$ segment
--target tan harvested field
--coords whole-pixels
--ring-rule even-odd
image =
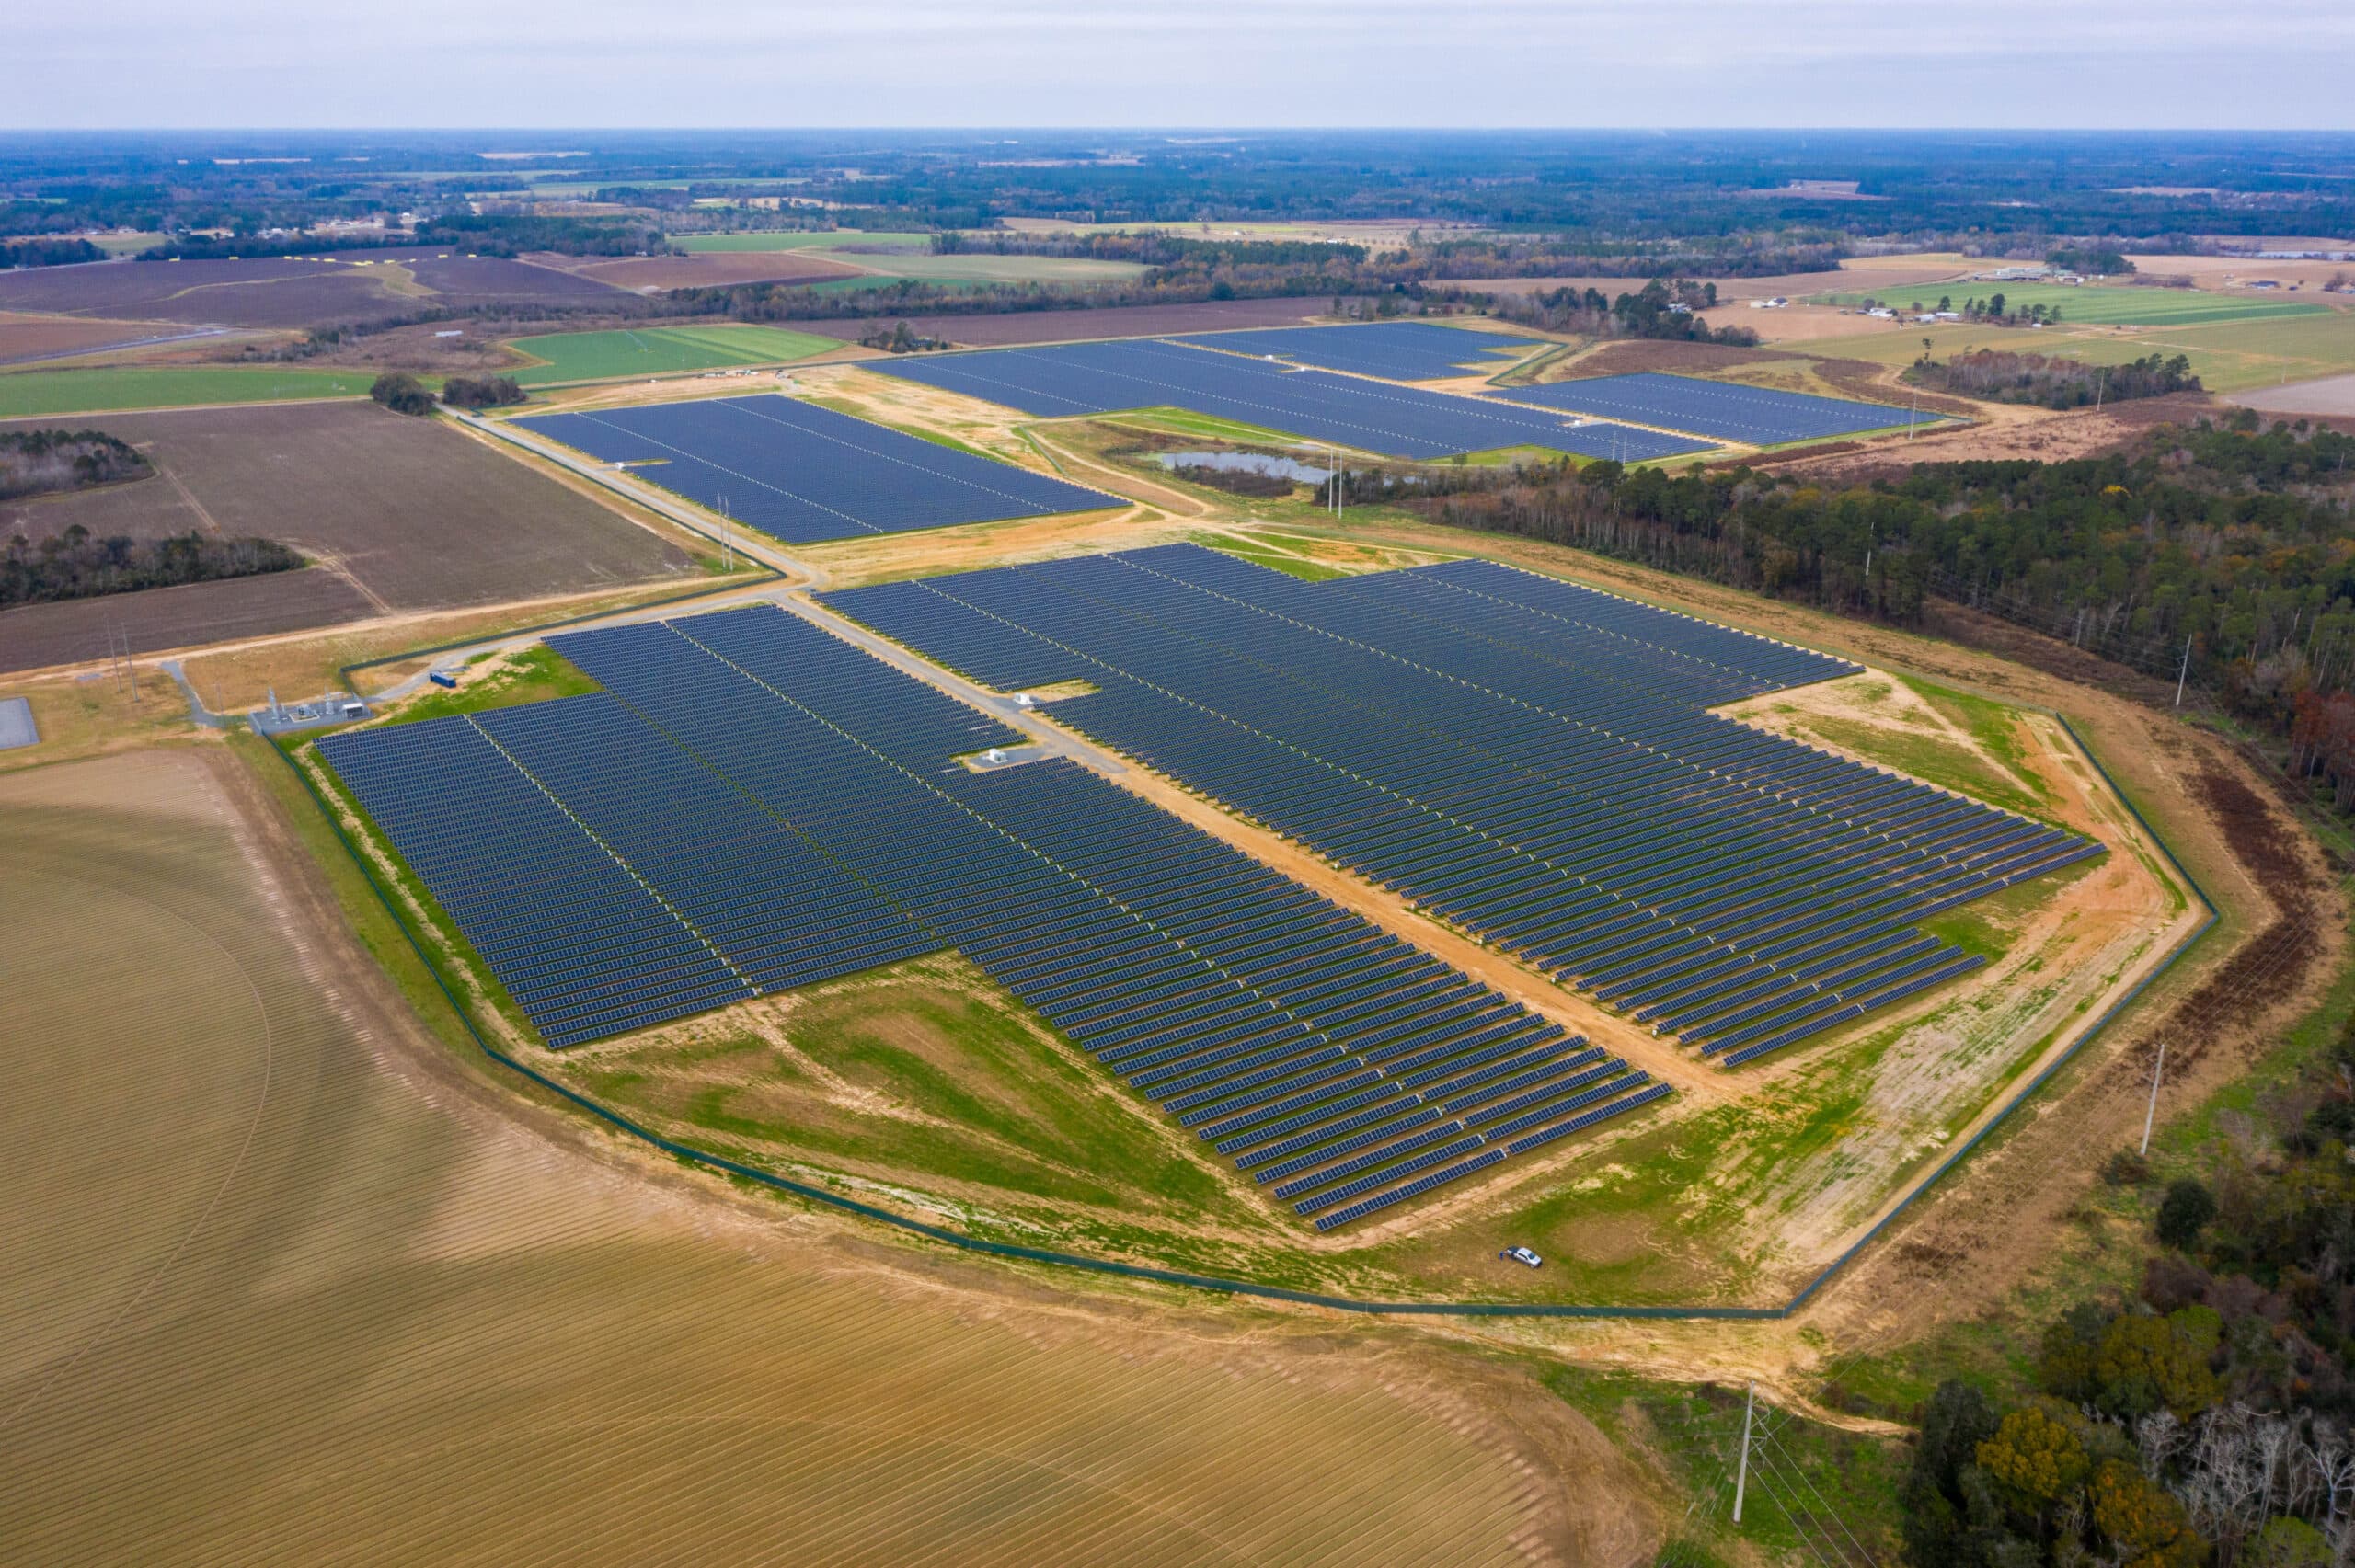
[[[0,365],[131,346],[185,334],[190,328],[174,322],[103,319],[0,311]]]
[[[2155,254],[2129,256],[2139,274],[2157,278],[2188,278],[2197,289],[2261,297],[2289,295],[2294,284],[2298,298],[2317,293],[2335,280],[2355,279],[2355,263],[2294,259],[2264,259],[2247,256]],[[2295,245],[2284,244],[2268,248],[2347,248],[2347,241],[2314,242]],[[2250,291],[2246,285],[2256,280],[2270,280],[2281,285],[2278,290]]]
[[[299,548],[316,564],[304,571],[52,605],[25,606],[0,614],[0,669],[20,669],[94,656],[77,645],[108,622],[132,629],[134,651],[150,651],[350,620],[614,589],[651,580],[687,581],[696,570],[688,554],[590,495],[506,457],[446,422],[396,416],[367,403],[327,403],[109,416],[103,428],[145,451],[157,474],[133,484],[0,506],[0,533],[44,539],[78,523],[94,534],[153,538],[186,532],[273,538]]]
[[[542,258],[543,263],[611,286],[634,291],[722,286],[760,282],[801,282],[861,276],[860,267],[797,250],[707,252],[681,257],[652,257],[612,258]]]
[[[913,332],[965,347],[990,347],[1296,325],[1317,320],[1328,301],[1311,299],[1264,299],[1063,311],[1037,311],[1001,315],[910,316],[782,323],[794,328],[855,340],[880,323],[885,326],[905,318]]]
[[[2270,414],[2289,416],[2306,415],[2339,418],[2355,418],[2355,373],[2268,388],[2260,388],[2234,395],[2227,400]]]
[[[342,928],[333,897],[291,841],[263,758],[184,746],[0,779],[0,905],[24,967],[0,991],[0,1089],[26,1116],[7,1148],[12,1241],[0,1400],[13,1502],[0,1516],[0,1559],[47,1563],[251,1561],[953,1562],[1611,1562],[1647,1559],[1660,1544],[1648,1479],[1514,1361],[1458,1353],[1401,1329],[1226,1310],[1143,1292],[1080,1299],[1016,1275],[888,1246],[832,1219],[686,1176],[489,1084],[418,1025]]]

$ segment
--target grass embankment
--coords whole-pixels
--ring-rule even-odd
[[[455,690],[429,685],[422,693],[404,702],[384,723],[403,724],[601,692],[602,687],[591,677],[544,643],[518,653],[477,655],[469,660]]]

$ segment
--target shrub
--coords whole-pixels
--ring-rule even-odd
[[[441,401],[451,406],[473,409],[518,405],[527,401],[527,395],[511,376],[477,378],[452,377],[444,383]]]
[[[431,415],[435,406],[433,394],[414,377],[405,372],[390,372],[378,377],[372,386],[370,395],[375,401],[396,413],[416,416]]]
[[[2162,1243],[2183,1251],[2192,1247],[2216,1213],[2216,1201],[2207,1187],[2195,1178],[2186,1177],[2170,1183],[2157,1216],[2156,1233]]]

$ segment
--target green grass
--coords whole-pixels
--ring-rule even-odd
[[[373,372],[233,367],[126,367],[62,370],[27,370],[0,375],[0,418],[188,406],[366,396],[374,377]]]
[[[1145,1111],[1116,1092],[1074,1052],[1056,1048],[1045,1025],[956,957],[938,955],[807,988],[782,1024],[783,1047],[768,1029],[729,1027],[723,1016],[689,1036],[603,1047],[568,1065],[568,1075],[585,1089],[639,1116],[668,1118],[767,1161],[802,1159],[899,1180],[919,1175],[1128,1213],[1137,1207],[1235,1214],[1218,1174],[1143,1126]]]
[[[1268,428],[1247,425],[1166,406],[1094,417],[1098,422],[1209,440],[1292,448],[1314,444],[1295,435]]]
[[[462,714],[481,712],[602,691],[600,684],[546,644],[509,658],[500,669],[476,677],[462,673],[455,691],[428,685],[426,693],[404,704],[386,723],[396,725]],[[491,656],[479,656],[477,664]]]
[[[516,381],[526,386],[639,376],[664,375],[722,368],[788,363],[844,347],[839,339],[772,327],[741,324],[547,335],[513,339],[510,345],[546,362],[514,372]]]
[[[1340,569],[1297,556],[1252,549],[1229,536],[1221,534],[1206,534],[1196,537],[1195,543],[1255,565],[1279,571],[1306,581],[1324,581],[1350,575]]]
[[[886,246],[921,251],[928,250],[930,235],[923,233],[835,231],[751,232],[676,236],[673,243],[690,253],[767,252],[822,248],[838,248],[847,246]]]
[[[2326,314],[2329,307],[2317,303],[2256,296],[2242,297],[2191,290],[1989,282],[1955,282],[1880,288],[1818,296],[1816,302],[1853,306],[1871,298],[1896,308],[1935,307],[1941,297],[1949,297],[1958,309],[1966,299],[2003,294],[2008,310],[2023,310],[2038,304],[2061,310],[2062,325],[2185,326]]]

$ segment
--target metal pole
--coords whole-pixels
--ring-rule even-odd
[[[2174,704],[2177,708],[2180,707],[2184,693],[2185,684],[2188,679],[2188,665],[2192,645],[2192,637],[2188,635],[2179,675],[2178,687]]]
[[[1737,1489],[1732,1510],[1732,1522],[1738,1525],[1741,1520],[1746,1487],[1747,1464],[1751,1449],[1755,1385],[1753,1380],[1749,1384],[1746,1398],[1741,1448],[1738,1468]]]
[[[2146,1157],[2154,1118],[2156,1095],[2159,1088],[2164,1067],[2165,1043],[2163,1038],[2159,1044],[2144,1127],[2139,1153]]]

